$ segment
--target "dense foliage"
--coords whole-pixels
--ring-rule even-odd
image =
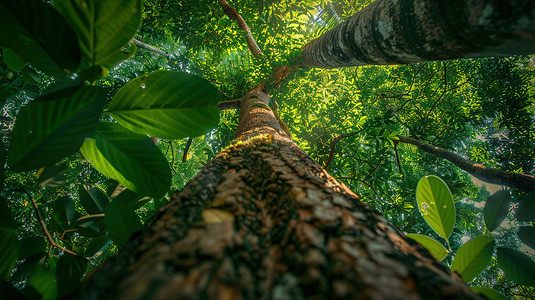
[[[301,47],[372,1],[278,0],[242,0],[230,2],[247,22],[264,56],[253,58],[237,23],[227,17],[216,1],[138,0],[65,1],[0,0],[0,103],[2,107],[0,195],[0,292],[7,296],[21,293],[28,298],[61,299],[75,292],[82,277],[126,245],[130,236],[168,201],[173,190],[182,188],[209,159],[231,143],[238,120],[235,111],[222,111],[218,123],[217,102],[238,98],[259,83],[272,81],[275,68],[298,62]],[[491,287],[511,299],[530,299],[535,287],[535,194],[501,187],[476,185],[470,175],[445,160],[398,142],[397,135],[408,136],[459,153],[477,163],[518,173],[535,174],[535,65],[532,58],[524,56],[426,63],[401,66],[373,66],[332,70],[295,68],[281,84],[270,88],[270,93],[279,106],[279,113],[299,146],[321,164],[329,162],[328,171],[354,191],[460,275],[469,284],[492,299],[501,299]],[[135,47],[133,38],[169,53],[165,56]],[[330,144],[338,136],[339,143]]]

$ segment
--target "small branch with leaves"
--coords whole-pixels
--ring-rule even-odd
[[[218,0],[219,4],[223,9],[223,10],[228,17],[233,20],[237,20],[239,28],[247,33],[247,37],[246,38],[248,47],[254,57],[258,58],[262,56],[262,52],[258,46],[252,35],[252,33],[249,27],[245,21],[235,8],[234,8],[225,0]]]

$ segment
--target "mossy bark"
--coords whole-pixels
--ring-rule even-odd
[[[535,1],[531,0],[377,0],[320,37],[311,41],[303,47],[300,66],[324,68],[336,68],[367,65],[386,65],[412,63],[470,57],[505,56],[534,53],[535,45]]]
[[[82,299],[358,299],[478,299],[456,274],[437,261],[423,248],[408,238],[371,207],[363,203],[345,186],[338,182],[294,144],[284,132],[270,110],[265,105],[270,99],[259,86],[242,99],[237,141],[218,155],[181,191],[175,192],[170,203],[132,239],[125,249],[88,278],[81,293]]]

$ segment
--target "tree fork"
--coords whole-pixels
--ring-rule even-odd
[[[529,0],[407,0],[377,0],[372,3],[320,37],[309,42],[303,47],[300,66],[324,68],[336,68],[367,65],[382,65],[401,64],[469,57],[505,56],[534,53],[535,45],[535,1]]]
[[[80,294],[82,299],[292,299],[479,299],[460,279],[445,266],[432,258],[429,252],[411,240],[405,238],[403,233],[368,205],[362,202],[344,185],[338,182],[294,144],[281,128],[268,105],[269,97],[261,85],[246,94],[240,104],[240,121],[235,143],[223,151],[204,167],[184,189],[173,194],[171,202],[160,210],[159,214],[131,239],[126,248],[88,277]]]

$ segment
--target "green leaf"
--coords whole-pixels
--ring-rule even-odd
[[[8,48],[4,50],[4,60],[10,69],[14,71],[20,72],[27,64],[20,56],[12,50]]]
[[[74,201],[69,197],[65,196],[59,198],[55,200],[54,207],[53,217],[56,222],[64,228],[68,227],[74,220],[75,214],[75,208]]]
[[[417,185],[416,196],[419,210],[424,219],[435,232],[442,237],[447,240],[452,233],[456,215],[454,203],[450,190],[444,181],[438,177],[433,175],[422,177]]]
[[[14,220],[11,214],[11,209],[8,207],[6,198],[0,194],[0,228],[12,229],[16,229],[21,225],[16,221]]]
[[[7,154],[7,152],[5,148],[5,144],[0,139],[0,193],[3,188],[5,183],[4,184],[5,176],[5,165]]]
[[[96,87],[75,87],[45,95],[38,98],[22,108],[18,114],[11,138],[8,156],[8,163],[14,171],[24,171],[52,165],[64,157],[74,154],[86,138],[94,133],[106,101],[104,89]]]
[[[535,191],[530,193],[525,197],[525,198],[520,201],[518,206],[515,212],[515,215],[518,221],[525,221],[529,222],[535,220]]]
[[[37,175],[39,184],[43,187],[57,187],[61,185],[66,179],[65,173],[68,167],[68,164],[59,164],[57,165],[51,166],[44,168],[40,169]]]
[[[141,224],[141,222],[131,206],[121,201],[113,201],[106,207],[105,216],[105,220],[106,230],[109,236],[119,249],[124,248],[132,234],[137,231]]]
[[[519,284],[527,286],[535,286],[535,262],[528,256],[522,253],[512,249],[506,248],[498,248],[497,252],[498,266],[502,269],[504,273],[507,278],[514,281]]]
[[[103,213],[105,208],[109,201],[108,197],[99,189],[95,187],[91,187],[87,185],[79,187],[79,198],[82,205],[86,212],[91,215]]]
[[[217,126],[219,119],[219,112],[217,105],[219,98],[217,90],[206,80],[188,73],[161,70],[135,79],[124,86],[117,92],[109,106],[108,110],[121,125],[130,130],[140,133],[160,138],[173,139],[198,136]]]
[[[518,235],[521,241],[525,244],[533,249],[535,249],[535,227],[531,226],[521,226],[518,231]]]
[[[43,266],[41,265],[37,265],[33,272],[29,277],[27,284],[30,286],[34,287],[37,292],[42,295],[42,300],[55,300],[57,297],[57,287],[54,274]]]
[[[484,209],[484,220],[485,224],[489,231],[493,231],[495,229],[501,224],[508,213],[510,205],[511,199],[511,193],[507,190],[500,190],[495,193],[489,197],[486,201]]]
[[[36,85],[41,82],[41,78],[39,74],[34,69],[29,66],[26,66],[22,69],[21,73],[22,79],[28,84],[32,85]]]
[[[111,240],[105,235],[101,235],[101,236],[94,238],[87,246],[85,250],[84,255],[87,257],[92,257],[98,255],[110,244]]]
[[[133,55],[138,48],[134,45],[129,43],[135,35],[142,23],[141,0],[89,0],[83,1],[61,0],[56,0],[54,5],[76,32],[81,46],[84,68],[99,66],[103,66],[109,69]]]
[[[46,251],[47,244],[44,238],[35,236],[33,237],[29,237],[21,239],[21,249],[19,257],[19,259],[26,259]]]
[[[479,236],[469,241],[460,247],[457,252],[452,263],[451,270],[458,272],[465,282],[469,282],[477,276],[480,272],[484,270],[491,260],[494,249],[495,242],[492,238],[485,236]]]
[[[135,209],[139,208],[149,201],[150,201],[151,197],[145,197],[138,194],[127,189],[124,189],[118,196],[114,198],[114,201],[121,201],[130,205]]]
[[[432,254],[434,258],[440,261],[442,261],[447,256],[448,252],[445,248],[444,246],[434,239],[430,237],[424,235],[416,234],[406,234],[407,237],[412,239],[416,241],[422,245],[424,247]]]
[[[50,75],[62,78],[66,77],[65,71],[70,72],[74,71],[80,64],[80,51],[76,34],[57,11],[51,5],[41,1],[27,0],[0,0],[0,39],[10,48],[36,68]]]
[[[57,263],[56,270],[56,276],[59,295],[60,300],[76,292],[80,284],[80,280],[84,274],[87,268],[87,261],[80,257],[65,253],[59,259]]]
[[[171,171],[167,161],[160,151],[147,136],[140,135],[127,130],[118,124],[104,122],[100,124],[94,139],[86,140],[80,149],[85,158],[98,170],[106,176],[116,180],[129,189],[143,195],[147,195],[153,197],[160,197],[167,192],[171,183]]]
[[[483,295],[490,300],[507,300],[507,298],[497,291],[491,288],[485,287],[470,287],[473,292]]]
[[[15,230],[3,228],[0,228],[0,279],[4,279],[6,280],[10,278],[11,272],[15,265],[19,256],[20,244],[16,234]]]

